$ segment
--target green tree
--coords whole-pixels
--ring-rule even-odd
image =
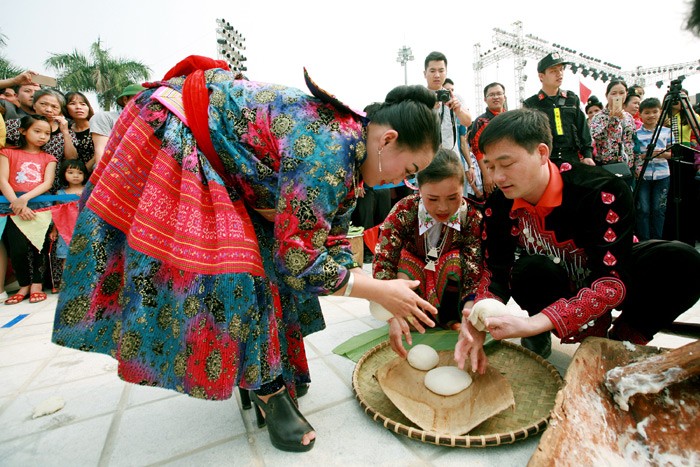
[[[61,89],[96,93],[101,107],[108,111],[116,102],[117,97],[125,86],[132,83],[148,80],[151,70],[141,62],[119,58],[110,57],[109,50],[102,48],[100,38],[91,45],[89,56],[84,55],[76,49],[66,54],[51,54],[50,58],[45,61],[45,66],[56,71],[58,84]]]
[[[23,70],[20,69],[10,62],[7,58],[0,54],[0,79],[10,78],[22,73]],[[7,36],[0,32],[0,48],[4,48],[7,44]]]

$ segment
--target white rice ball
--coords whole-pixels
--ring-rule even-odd
[[[469,316],[469,320],[476,329],[480,331],[485,331],[486,329],[484,322],[485,318],[509,315],[510,313],[505,304],[495,299],[487,298],[476,303],[472,308]]]
[[[439,363],[439,357],[437,351],[428,345],[421,344],[417,344],[409,350],[407,358],[410,365],[418,370],[425,371],[433,369]]]
[[[446,396],[452,396],[464,390],[470,386],[472,382],[471,376],[466,372],[454,366],[443,366],[431,370],[426,373],[424,381],[425,386],[431,391],[439,395]]]

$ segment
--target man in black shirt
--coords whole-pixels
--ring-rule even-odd
[[[564,68],[567,63],[558,53],[554,52],[544,57],[538,64],[538,75],[543,88],[537,93],[524,101],[523,106],[544,112],[548,117],[553,138],[553,148],[549,158],[558,165],[564,162],[582,162],[589,165],[595,165],[592,156],[592,140],[585,115],[581,109],[579,97],[574,93],[560,88],[563,78]]]

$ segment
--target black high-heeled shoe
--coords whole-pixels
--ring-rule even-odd
[[[243,410],[248,410],[252,407],[248,389],[240,388],[239,386],[239,395],[240,397]]]
[[[248,390],[239,387],[239,393],[243,410],[248,410],[252,408],[251,402]],[[297,395],[296,393],[297,398],[303,397],[308,393],[309,387],[309,383],[307,383],[297,385],[296,389]]]
[[[267,425],[271,443],[279,450],[294,452],[305,452],[311,450],[315,442],[315,438],[307,445],[303,445],[301,442],[304,435],[314,430],[298,409],[286,390],[282,391],[270,397],[265,404],[253,390],[248,393],[255,407],[257,422],[259,429]]]

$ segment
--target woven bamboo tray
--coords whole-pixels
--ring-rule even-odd
[[[538,433],[547,428],[550,412],[554,405],[555,397],[563,382],[556,368],[536,354],[517,345],[503,340],[485,349],[491,365],[497,369],[510,381],[516,405],[514,410],[507,410],[485,421],[465,435],[457,436],[425,431],[415,425],[396,408],[382,391],[375,377],[376,369],[397,356],[386,341],[369,350],[358,362],[353,373],[353,388],[360,405],[371,418],[393,432],[427,443],[453,447],[484,447],[510,444]]]

